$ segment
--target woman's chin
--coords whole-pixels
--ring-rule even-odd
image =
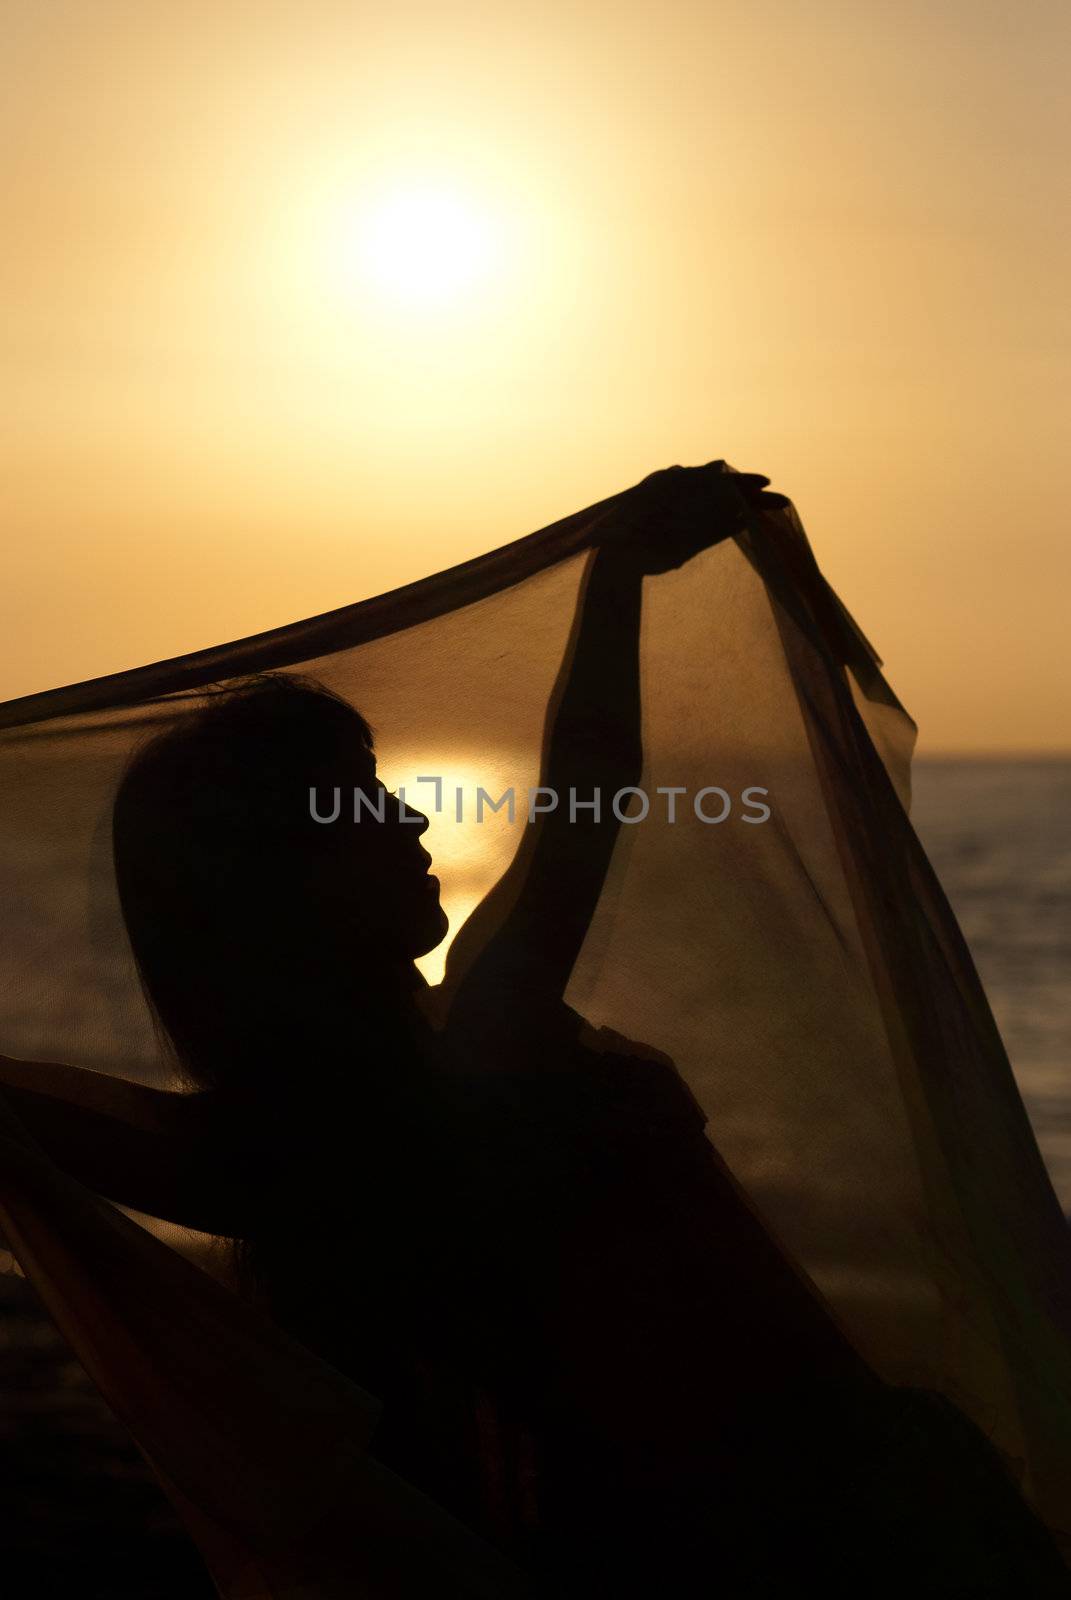
[[[426,925],[420,930],[416,948],[411,951],[414,959],[427,954],[441,943],[449,929],[449,920],[441,905],[436,901],[431,908],[431,913],[426,919]]]

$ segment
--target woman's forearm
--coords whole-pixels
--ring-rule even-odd
[[[613,546],[597,550],[591,565],[558,694],[550,709],[542,782],[559,796],[559,807],[568,804],[568,790],[592,784],[606,791],[607,804],[617,788],[638,782],[642,761],[639,647],[642,597],[642,573]],[[579,815],[594,817],[590,810]]]
[[[157,1089],[123,1077],[66,1064],[0,1056],[0,1087],[12,1094],[25,1091],[61,1106],[77,1108],[122,1121],[150,1132],[170,1123],[170,1109],[177,1097],[169,1091]]]
[[[467,925],[452,949],[447,974],[455,1016],[467,1015],[479,1024],[502,1011],[502,995],[510,994],[518,1005],[536,1007],[561,1000],[600,897],[621,824],[612,806],[620,789],[638,784],[642,767],[639,654],[642,578],[634,563],[614,550],[600,549],[590,563],[571,638],[548,713],[540,785],[547,792],[507,873]]]
[[[217,1153],[218,1141],[206,1097],[159,1090],[117,1077],[67,1065],[0,1057],[0,1092],[31,1137],[57,1166],[97,1193],[131,1209],[203,1231],[222,1234],[234,1232],[240,1200]]]

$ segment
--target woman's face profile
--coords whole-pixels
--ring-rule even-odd
[[[388,790],[378,775],[374,754],[356,746],[338,781],[338,814],[333,822],[311,824],[330,837],[324,890],[335,904],[341,897],[349,914],[347,918],[371,956],[411,960],[427,953],[441,942],[450,924],[440,903],[440,882],[431,872],[432,857],[421,841],[429,825],[429,818]],[[332,790],[317,796],[320,815],[330,816],[335,808]]]

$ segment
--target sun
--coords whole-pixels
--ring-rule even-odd
[[[438,306],[472,292],[494,271],[498,242],[493,219],[462,192],[442,183],[411,183],[391,189],[375,198],[354,218],[346,250],[352,267],[375,291],[410,306]]]

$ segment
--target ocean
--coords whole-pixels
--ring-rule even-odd
[[[1066,1213],[1071,1205],[1071,761],[930,760],[916,762],[913,819],[974,954],[1039,1143]],[[108,1411],[21,1277],[0,1270],[0,1525],[6,1592],[14,1600],[53,1591],[98,1600],[210,1600],[213,1587],[132,1443]],[[0,1269],[12,1261],[0,1249]]]
[[[1066,1213],[1071,1213],[1071,760],[928,759],[915,762],[912,813],[915,828],[940,879],[971,950],[1057,1194]]]

